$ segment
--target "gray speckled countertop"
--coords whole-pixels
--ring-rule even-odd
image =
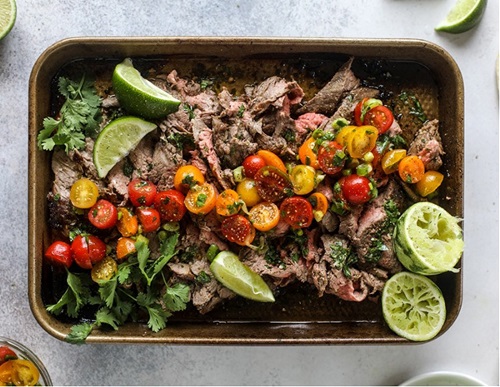
[[[45,363],[56,385],[201,385],[307,385],[394,385],[420,373],[439,370],[458,371],[478,378],[491,385],[498,385],[498,323],[499,319],[498,258],[498,93],[494,69],[499,47],[498,0],[490,0],[483,20],[476,29],[460,35],[438,34],[432,29],[446,14],[455,0],[355,0],[351,1],[243,0],[227,1],[211,0],[133,1],[18,0],[18,15],[16,25],[7,38],[0,42],[0,109],[2,141],[0,145],[0,280],[0,334],[20,341],[32,348]],[[454,325],[442,336],[430,343],[410,346],[291,346],[230,347],[151,345],[97,345],[71,346],[50,336],[37,323],[31,313],[27,295],[27,200],[28,78],[34,62],[46,48],[60,39],[77,36],[203,36],[255,36],[417,38],[432,41],[442,46],[454,57],[462,72],[465,84],[465,227],[466,245],[462,310]]]

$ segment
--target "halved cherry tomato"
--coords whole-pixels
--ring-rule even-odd
[[[416,183],[415,187],[418,194],[423,197],[426,197],[436,191],[442,183],[445,176],[439,172],[435,171],[428,171],[424,173],[424,174],[421,180]]]
[[[17,355],[16,354],[13,350],[6,346],[0,346],[0,365],[9,360],[17,359]]]
[[[189,189],[195,185],[199,185],[205,183],[205,178],[203,174],[200,169],[195,166],[191,165],[180,166],[176,173],[174,179],[174,188],[186,195]]]
[[[244,170],[245,176],[245,177],[250,178],[254,178],[254,177],[258,170],[262,168],[267,165],[266,162],[262,156],[255,154],[257,155],[251,155],[245,158],[242,164]]]
[[[321,170],[327,174],[333,175],[339,173],[344,166],[347,157],[342,146],[336,141],[328,141],[321,144],[318,150],[318,162]]]
[[[237,184],[236,190],[238,194],[241,199],[245,203],[247,207],[251,207],[262,201],[262,199],[259,194],[257,188],[255,180],[246,178]]]
[[[243,201],[240,198],[237,192],[231,189],[226,189],[219,194],[216,200],[216,211],[218,215],[225,216],[230,216],[238,213],[243,205]]]
[[[314,150],[316,145],[315,139],[313,137],[309,137],[299,148],[298,152],[300,160],[302,164],[310,166],[315,169],[319,169],[320,167],[317,158],[317,156]]]
[[[335,141],[336,141],[341,145],[345,147],[346,147],[350,137],[356,130],[358,126],[348,125],[346,126],[345,126],[339,131],[335,137]]]
[[[328,211],[328,207],[329,205],[328,200],[324,194],[320,192],[315,192],[306,199],[311,203],[311,204],[313,208],[313,214],[316,221],[320,221],[327,212]]]
[[[14,385],[13,384],[12,376],[13,374],[13,360],[9,360],[0,365],[0,386]]]
[[[393,114],[387,107],[380,105],[382,106],[376,106],[371,109],[365,114],[363,122],[364,125],[369,125],[373,126],[377,128],[379,134],[385,133],[391,126],[394,120]]]
[[[221,231],[225,238],[232,242],[236,243],[242,246],[246,246],[250,245],[253,241],[255,237],[255,229],[252,225],[250,221],[242,215],[237,214],[229,217],[225,218],[221,225]]]
[[[118,215],[116,207],[110,202],[104,199],[100,199],[88,212],[88,219],[96,228],[101,229],[108,229],[114,227],[117,221]]]
[[[407,153],[405,149],[394,149],[386,152],[382,158],[381,164],[383,171],[387,174],[395,173],[398,169],[399,162],[405,157],[406,157]]]
[[[154,207],[160,214],[161,220],[168,222],[176,222],[181,220],[186,212],[185,199],[184,195],[179,191],[170,189],[170,190],[163,191],[157,192],[154,201]]]
[[[266,201],[275,202],[283,198],[293,192],[293,187],[288,175],[277,168],[273,166],[267,166],[260,169],[255,176],[256,185],[259,196]]]
[[[347,139],[347,144],[345,145],[349,154],[352,158],[361,158],[367,153],[371,151],[375,148],[378,136],[378,132],[376,128],[368,125],[363,125],[365,126],[360,126],[353,130]]]
[[[146,233],[153,232],[159,229],[161,225],[161,216],[159,212],[155,208],[149,207],[138,207],[136,210],[137,217],[142,229],[142,231]]]
[[[275,227],[279,223],[280,217],[280,213],[279,209],[276,204],[269,202],[261,202],[250,209],[249,214],[249,219],[251,223],[257,230],[265,232],[270,230]]]
[[[412,184],[417,182],[423,178],[425,172],[425,168],[424,164],[420,158],[415,155],[411,155],[403,158],[399,163],[398,167],[399,175],[403,181],[407,183]]]
[[[363,125],[365,114],[374,107],[382,105],[382,101],[378,99],[372,98],[363,98],[356,106],[354,110],[354,118],[356,125],[360,126]]]
[[[78,208],[83,209],[91,208],[96,202],[99,195],[98,188],[96,184],[92,181],[86,178],[81,178],[75,182],[72,186],[70,190],[70,200],[74,207]]]
[[[137,216],[132,213],[128,208],[123,207],[119,207],[117,210],[118,214],[118,218],[116,226],[121,235],[125,237],[129,237],[137,234],[138,230],[138,221]]]
[[[285,165],[281,159],[277,155],[270,151],[266,150],[258,150],[257,155],[261,157],[265,162],[267,166],[271,166],[275,167],[281,171],[285,173],[287,172],[286,166]]]
[[[110,280],[118,271],[118,266],[116,262],[113,258],[109,257],[105,257],[105,258],[92,267],[91,274],[91,279],[95,282]]]
[[[50,245],[45,252],[45,256],[48,261],[52,264],[58,265],[62,265],[68,268],[72,265],[73,261],[72,250],[71,252],[71,247],[68,243],[60,241],[56,241]],[[2,359],[1,352],[0,353],[0,364]]]
[[[132,238],[126,237],[120,237],[117,242],[116,249],[116,259],[121,260],[132,254],[136,252],[135,243],[135,242]]]
[[[152,206],[157,190],[155,184],[149,181],[142,179],[137,178],[131,181],[128,186],[129,199],[134,207],[143,206]]]
[[[85,269],[91,269],[93,265],[100,261],[105,257],[106,253],[106,245],[98,237],[91,235],[77,235],[74,239],[71,245],[71,250],[72,250],[74,259],[78,266]]]
[[[303,228],[308,227],[311,225],[313,218],[313,208],[310,202],[306,199],[300,196],[295,196],[284,199],[280,206],[280,214],[282,219],[293,228]]]
[[[184,201],[186,207],[191,213],[205,215],[209,213],[216,206],[217,192],[215,186],[207,182],[203,183],[204,184],[194,186],[189,190]]]
[[[348,203],[356,205],[363,204],[367,202],[373,198],[373,188],[371,183],[369,179],[363,176],[360,176],[356,174],[352,174],[342,178],[339,182],[342,190],[342,195]]]
[[[294,193],[298,195],[305,195],[313,191],[316,181],[316,173],[315,169],[310,166],[304,165],[297,165],[292,168],[290,175],[290,179],[292,183]]]
[[[0,366],[0,383],[3,383],[4,385],[27,386],[33,386],[37,384],[39,380],[40,376],[39,370],[37,368],[31,361],[23,359],[14,359],[6,362]]]

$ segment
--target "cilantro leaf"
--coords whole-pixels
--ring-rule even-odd
[[[72,326],[69,334],[65,337],[65,341],[69,343],[76,344],[84,344],[86,339],[90,334],[94,328],[94,324],[88,323],[83,323]]]
[[[121,325],[121,321],[116,317],[112,311],[105,307],[100,309],[96,312],[96,323],[95,321],[96,326],[101,326],[102,324],[106,324],[111,326],[114,330],[117,330],[119,325]]]
[[[180,283],[176,284],[166,288],[166,291],[163,297],[163,301],[167,309],[173,312],[185,310],[186,306],[190,299],[190,289],[188,285]]]
[[[47,311],[56,315],[60,314],[66,307],[66,312],[69,317],[76,318],[81,308],[89,302],[90,297],[90,293],[88,289],[88,284],[83,279],[81,275],[72,273],[68,271],[67,274],[67,280],[68,288],[56,304],[46,306]]]

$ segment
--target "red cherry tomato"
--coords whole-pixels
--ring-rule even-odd
[[[354,115],[354,119],[357,126],[359,126],[363,125],[363,121],[362,117],[363,113],[363,108],[366,102],[370,98],[364,98],[355,106]]]
[[[149,233],[158,230],[161,225],[161,217],[159,212],[155,209],[151,207],[139,207],[136,211],[137,216],[140,223],[142,227],[143,232]]]
[[[46,251],[45,254],[46,259],[52,264],[57,265],[62,265],[68,268],[73,264],[73,258],[72,254],[71,247],[68,243],[60,241],[56,241],[49,246]]]
[[[131,202],[135,207],[144,206],[150,206],[152,205],[157,191],[156,187],[153,183],[146,180],[140,179],[134,179],[129,183],[128,188],[129,198]]]
[[[258,170],[266,166],[266,161],[259,155],[251,155],[247,157],[246,157],[242,164],[245,173],[245,177],[253,179]]]
[[[264,201],[275,202],[283,198],[287,195],[293,192],[293,186],[291,181],[287,174],[283,172],[279,169],[273,166],[266,166],[258,171],[254,177],[258,194]]]
[[[333,175],[339,173],[343,168],[345,164],[346,156],[342,146],[338,142],[334,141],[329,141],[321,144],[318,150],[318,162],[321,170],[327,174]]]
[[[379,134],[383,134],[390,128],[394,120],[393,114],[387,107],[383,106],[376,106],[371,109],[365,114],[363,122],[364,125],[369,125],[373,126],[377,128]]]
[[[238,214],[225,218],[221,225],[221,231],[225,238],[232,242],[236,243],[242,246],[246,246],[251,244],[255,237],[255,229],[249,220],[242,215]]]
[[[160,214],[161,220],[168,222],[173,222],[180,221],[186,212],[186,208],[184,203],[185,197],[181,192],[172,189],[156,193],[154,200],[154,207]]]
[[[339,181],[342,190],[342,194],[345,199],[348,203],[356,205],[365,203],[372,199],[372,189],[371,184],[369,179],[363,176],[360,176],[356,174],[354,174],[344,177]]]
[[[99,262],[105,257],[106,253],[106,245],[98,237],[91,235],[78,235],[73,241],[71,245],[71,250],[72,250],[74,259],[78,266],[85,269],[92,269],[93,265]]]
[[[9,360],[17,359],[18,358],[15,352],[8,347],[6,346],[0,346],[0,365]]]
[[[96,228],[101,229],[106,229],[111,228],[115,226],[118,218],[117,208],[110,202],[101,198],[88,212],[88,219]]]
[[[310,226],[314,218],[313,213],[313,208],[311,204],[308,200],[303,197],[299,196],[295,196],[284,199],[280,207],[281,218],[288,224],[293,228],[304,228]]]

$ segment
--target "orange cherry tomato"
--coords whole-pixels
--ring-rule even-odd
[[[272,166],[277,168],[283,172],[286,173],[287,171],[286,167],[282,160],[275,154],[273,152],[266,150],[258,150],[257,155],[263,158],[267,166]]]
[[[196,185],[191,188],[187,194],[184,201],[186,207],[191,213],[205,215],[209,213],[215,206],[217,197],[217,192],[216,188],[211,184],[206,182],[200,185]]]
[[[309,196],[307,200],[310,202],[313,208],[313,212],[314,216],[317,221],[320,221],[327,212],[329,207],[329,205],[328,200],[324,194],[319,192],[315,192]]]
[[[416,183],[415,187],[418,194],[423,197],[426,197],[436,191],[438,187],[443,183],[444,175],[439,172],[435,171],[427,171],[424,175],[421,180]]]
[[[413,155],[404,157],[399,163],[398,168],[399,174],[401,178],[404,182],[412,184],[416,183],[422,179],[424,175],[425,171],[425,167],[423,161],[417,156]]]
[[[257,230],[262,231],[268,231],[275,227],[279,223],[280,217],[280,212],[278,207],[276,204],[269,202],[261,202],[250,209],[249,214],[249,219],[252,224]]]
[[[117,242],[116,249],[116,257],[118,260],[122,260],[131,254],[136,253],[135,242],[132,238],[126,237],[120,237]]]
[[[132,213],[128,208],[123,207],[119,207],[117,210],[118,213],[117,228],[121,235],[125,237],[129,237],[135,235],[138,231],[138,220],[137,216]]]
[[[0,365],[0,385],[6,386],[7,385],[12,385],[13,383],[12,379],[13,369],[13,364],[14,364],[12,360],[9,360]]]
[[[242,206],[243,202],[240,198],[237,192],[231,189],[226,189],[219,194],[216,200],[216,211],[218,215],[225,216],[230,216],[238,213]]]
[[[314,137],[309,137],[299,148],[298,152],[300,160],[302,164],[310,166],[315,169],[319,169],[319,164],[317,159],[317,155],[314,150],[316,143]]]
[[[405,157],[406,157],[407,153],[405,149],[394,149],[386,152],[382,158],[381,165],[383,170],[385,174],[390,174],[396,172],[398,169],[399,162]]]
[[[180,167],[176,172],[174,179],[174,188],[180,191],[185,194],[189,191],[189,189],[195,185],[200,185],[205,183],[205,178],[203,174],[200,169],[195,166],[191,165],[186,165]]]

